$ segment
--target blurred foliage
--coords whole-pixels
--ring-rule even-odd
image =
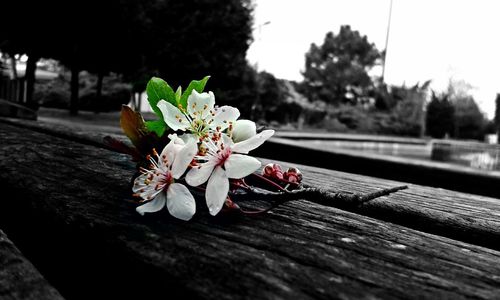
[[[237,107],[240,110],[241,118],[251,118],[253,105],[257,98],[257,92],[258,88],[257,83],[257,76],[255,70],[247,64],[242,68],[239,80],[239,84],[226,89],[214,84],[213,75],[211,78],[207,90],[213,91],[215,95],[217,103],[221,105],[225,104]]]
[[[256,74],[257,90],[257,99],[253,104],[252,119],[258,120],[262,123],[273,124],[273,126],[281,126],[289,124],[299,128],[306,124],[318,122],[325,117],[324,105],[320,102],[313,103],[309,102],[307,98],[299,92],[300,84],[290,81],[276,78],[271,74],[267,72],[261,72]]]
[[[498,93],[495,100],[495,109],[494,122],[496,126],[497,132],[500,132],[500,93]],[[500,133],[499,135],[499,143],[500,141]]]
[[[381,60],[382,56],[373,43],[369,42],[366,36],[362,36],[358,31],[353,31],[349,25],[342,25],[337,36],[332,32],[328,32],[324,40],[323,44],[319,46],[313,43],[305,56],[306,59],[304,75],[304,90],[311,101],[320,100],[331,104],[348,103],[354,104],[365,101],[369,91],[373,86],[372,80],[368,74],[368,71]]]
[[[146,65],[159,72],[160,77],[165,78],[175,86],[181,85],[186,86],[194,78],[202,78],[207,75],[212,75],[211,84],[224,89],[238,87],[241,82],[240,78],[246,67],[246,51],[250,45],[252,32],[252,7],[249,0],[229,0],[225,1],[209,0],[186,0],[182,1],[164,0],[156,0],[148,5],[145,9],[145,16],[149,22],[144,43],[148,45],[149,52],[146,56]]]
[[[472,139],[483,140],[484,138],[487,121],[474,99],[470,94],[473,87],[469,84],[462,80],[458,80],[450,79],[448,84],[447,93],[451,102],[452,102],[455,110],[455,114],[453,136],[454,138],[463,139]]]
[[[474,139],[483,140],[485,132],[484,132],[486,125],[487,121],[482,113],[479,108],[477,104],[472,97],[462,97],[453,99],[455,110],[455,120],[454,137],[461,139]]]
[[[367,37],[347,26],[341,26],[338,35],[328,32],[322,45],[312,44],[306,55],[306,67],[303,73],[304,79],[297,90],[307,96],[310,102],[320,101],[326,104],[325,113],[321,120],[310,121],[309,125],[334,131],[372,133],[423,137],[426,129],[428,135],[441,138],[447,136],[468,139],[482,139],[485,133],[487,122],[469,92],[473,87],[464,81],[451,80],[447,92],[440,96],[432,95],[430,103],[426,103],[429,93],[430,80],[413,86],[389,86],[369,76],[368,71],[383,59],[384,52],[379,52],[374,45],[368,42]]]
[[[381,134],[411,136],[421,136],[423,131],[424,115],[423,108],[430,81],[428,81],[421,85],[419,84],[410,87],[402,86],[389,86],[383,85],[379,87],[378,95],[385,95],[393,102],[391,110],[387,107],[381,109],[376,106],[376,102],[352,104],[348,103],[340,104],[327,104],[325,109],[326,113],[323,119],[316,122],[311,122],[310,125],[319,128],[323,128],[330,131]]]
[[[176,86],[181,85],[186,86],[192,78],[201,78],[207,75],[212,75],[211,85],[226,92],[219,94],[219,103],[238,105],[241,99],[248,101],[245,86],[248,82],[248,68],[245,57],[251,40],[252,28],[252,0],[186,0],[182,1],[162,0],[142,1],[138,0],[80,1],[70,1],[54,0],[31,2],[20,0],[2,3],[2,11],[6,12],[0,19],[0,50],[12,54],[27,54],[29,58],[36,61],[42,57],[60,60],[66,66],[77,76],[79,71],[83,70],[102,75],[112,72],[122,74],[124,79],[132,84],[134,91],[143,91],[146,83],[154,75],[167,79]]]
[[[424,110],[426,98],[429,89],[430,81],[426,81],[421,85],[418,83],[411,87],[401,86],[393,86],[389,94],[390,94],[392,98],[397,100],[395,105],[389,113],[389,126],[382,128],[384,133],[399,135],[418,136],[422,137],[424,133],[424,125],[425,119]]]
[[[7,68],[4,62],[0,59],[0,79],[2,79],[6,77],[7,77],[6,72]]]
[[[455,119],[454,112],[455,114],[455,109],[453,105],[449,99],[449,95],[445,93],[441,95],[437,95],[433,90],[431,100],[427,105],[426,120],[426,134],[434,138],[443,138],[446,136],[451,136],[454,129]]]
[[[493,134],[497,133],[497,129],[496,124],[494,120],[488,120],[486,123],[485,128],[484,130],[485,134]]]
[[[79,86],[81,91],[80,104],[80,110],[99,112],[119,111],[122,104],[127,104],[130,98],[131,88],[130,84],[123,83],[119,76],[112,74],[105,78],[105,82],[103,92],[101,96],[95,95],[95,88],[97,79],[95,75],[90,74],[87,72],[83,72],[80,76]],[[46,107],[68,109],[70,101],[70,91],[69,86],[70,74],[66,71],[55,79],[49,81],[37,82],[34,98],[40,105]]]

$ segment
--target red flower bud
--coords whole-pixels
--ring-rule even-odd
[[[291,182],[296,183],[300,183],[302,180],[302,173],[296,168],[291,167],[283,174],[283,178],[288,181]]]
[[[278,179],[282,180],[283,178],[283,172],[281,166],[278,164],[269,163],[264,167],[263,174],[264,176],[276,179]]]

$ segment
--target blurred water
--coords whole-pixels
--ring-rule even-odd
[[[334,150],[350,150],[362,153],[371,153],[392,156],[398,156],[419,159],[430,160],[431,154],[431,148],[430,144],[408,144],[392,142],[359,141],[331,140],[303,140],[304,143],[315,144],[319,148]]]
[[[433,150],[431,155],[432,159],[441,161],[450,162],[456,164],[463,165],[478,169],[489,170],[500,170],[500,145],[475,142],[451,141],[434,141],[432,146]]]
[[[388,156],[392,156],[429,161],[436,161],[445,162],[457,165],[467,166],[472,168],[484,170],[500,170],[500,146],[496,145],[490,145],[483,143],[469,142],[431,141],[418,144],[410,144],[391,142],[361,141],[331,140],[298,140],[302,143],[307,143],[315,148],[335,151],[340,150],[348,151],[359,154],[368,153]]]

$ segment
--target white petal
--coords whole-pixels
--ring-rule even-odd
[[[147,203],[136,208],[136,210],[139,214],[144,215],[145,212],[149,213],[156,212],[162,209],[165,205],[165,193],[161,191],[154,199]]]
[[[248,139],[256,135],[256,126],[255,122],[248,120],[237,120],[234,125],[234,127],[232,133],[232,138],[235,143],[243,141]]]
[[[241,115],[238,109],[230,106],[222,106],[215,111],[215,115],[213,118],[213,122],[209,125],[213,128],[220,126],[222,130],[226,129],[229,125],[230,122],[235,123],[237,118]]]
[[[219,147],[221,142],[223,143],[225,148],[228,147],[232,148],[234,145],[234,143],[232,139],[227,135],[223,133],[222,135],[221,133],[221,139],[218,143],[218,145]]]
[[[155,198],[161,191],[161,189],[157,189],[155,188],[158,183],[159,185],[159,176],[154,176],[149,184],[146,184],[145,181],[148,176],[147,174],[142,174],[134,180],[134,185],[132,189],[134,193],[135,193],[140,197],[145,200],[147,200]]]
[[[181,148],[179,152],[177,152],[172,167],[172,176],[176,179],[180,178],[184,173],[193,159],[196,154],[197,154],[198,150],[197,142],[194,140],[190,140],[186,145]]]
[[[161,164],[163,165],[163,159],[166,158],[167,162],[166,166],[168,166],[172,165],[173,161],[174,161],[177,154],[183,147],[183,145],[177,144],[176,143],[176,138],[178,137],[174,136],[176,137],[172,138],[162,151],[160,155]]]
[[[177,183],[172,183],[167,192],[167,200],[166,202],[167,208],[171,215],[179,219],[186,221],[190,220],[196,211],[196,204],[194,198],[188,189],[188,188],[181,184]]]
[[[188,184],[192,186],[198,186],[206,182],[212,173],[213,170],[215,166],[215,163],[208,161],[208,162],[201,164],[197,167],[193,167],[187,174],[185,179]]]
[[[208,181],[207,188],[205,193],[207,205],[209,209],[210,214],[214,216],[220,211],[224,204],[229,190],[229,180],[227,176],[225,171],[219,166],[215,168],[215,169]]]
[[[260,146],[261,145],[274,134],[275,130],[265,130],[260,133],[248,139],[241,142],[237,143],[232,147],[232,151],[235,152],[247,154],[250,151]]]
[[[182,145],[182,146],[186,144],[186,143],[183,136],[187,134],[183,134],[179,136],[175,133],[167,135],[169,136],[167,137],[176,144]]]
[[[194,140],[194,141],[198,142],[198,137],[196,135],[189,133],[185,133],[179,136],[179,138],[185,143],[183,144],[187,144],[190,140]]]
[[[136,193],[145,188],[147,185],[145,182],[148,176],[147,174],[141,174],[141,175],[135,178],[133,187],[132,189],[134,193]]]
[[[199,94],[196,90],[192,90],[192,92],[189,96],[187,102],[187,109],[190,116],[194,118],[201,117],[201,119],[205,119],[209,115],[211,110],[213,110],[215,103],[215,98],[213,92],[205,93],[207,92]]]
[[[252,157],[246,155],[236,154],[231,154],[225,162],[224,165],[228,178],[239,179],[249,175],[258,169],[261,165],[260,161]]]
[[[180,130],[184,131],[191,125],[183,113],[176,107],[170,103],[164,100],[160,100],[157,105],[161,111],[163,115],[165,123],[174,131]]]

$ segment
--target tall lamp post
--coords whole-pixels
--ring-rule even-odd
[[[257,52],[256,58],[257,57],[255,65],[256,79],[256,97],[254,103],[252,104],[251,111],[251,116],[250,116],[252,120],[255,119],[255,112],[259,103],[260,103],[260,87],[259,72],[259,68],[258,63],[260,58],[259,57],[260,51],[258,51],[260,46],[262,27],[271,23],[270,21],[267,21],[262,23],[257,26],[257,38],[258,44],[259,42],[256,53]]]
[[[256,67],[256,71],[258,71],[258,63],[260,51],[258,51],[260,46],[260,44],[262,37],[262,27],[270,24],[271,22],[269,21],[267,21],[262,23],[257,26],[257,40],[259,44],[259,45],[257,48],[257,56]]]
[[[391,21],[392,11],[392,7],[393,1],[391,0],[390,1],[389,13],[388,22],[386,35],[385,46],[384,52],[385,50],[383,61],[382,69],[381,82],[384,83],[385,69],[387,53],[389,37]]]

